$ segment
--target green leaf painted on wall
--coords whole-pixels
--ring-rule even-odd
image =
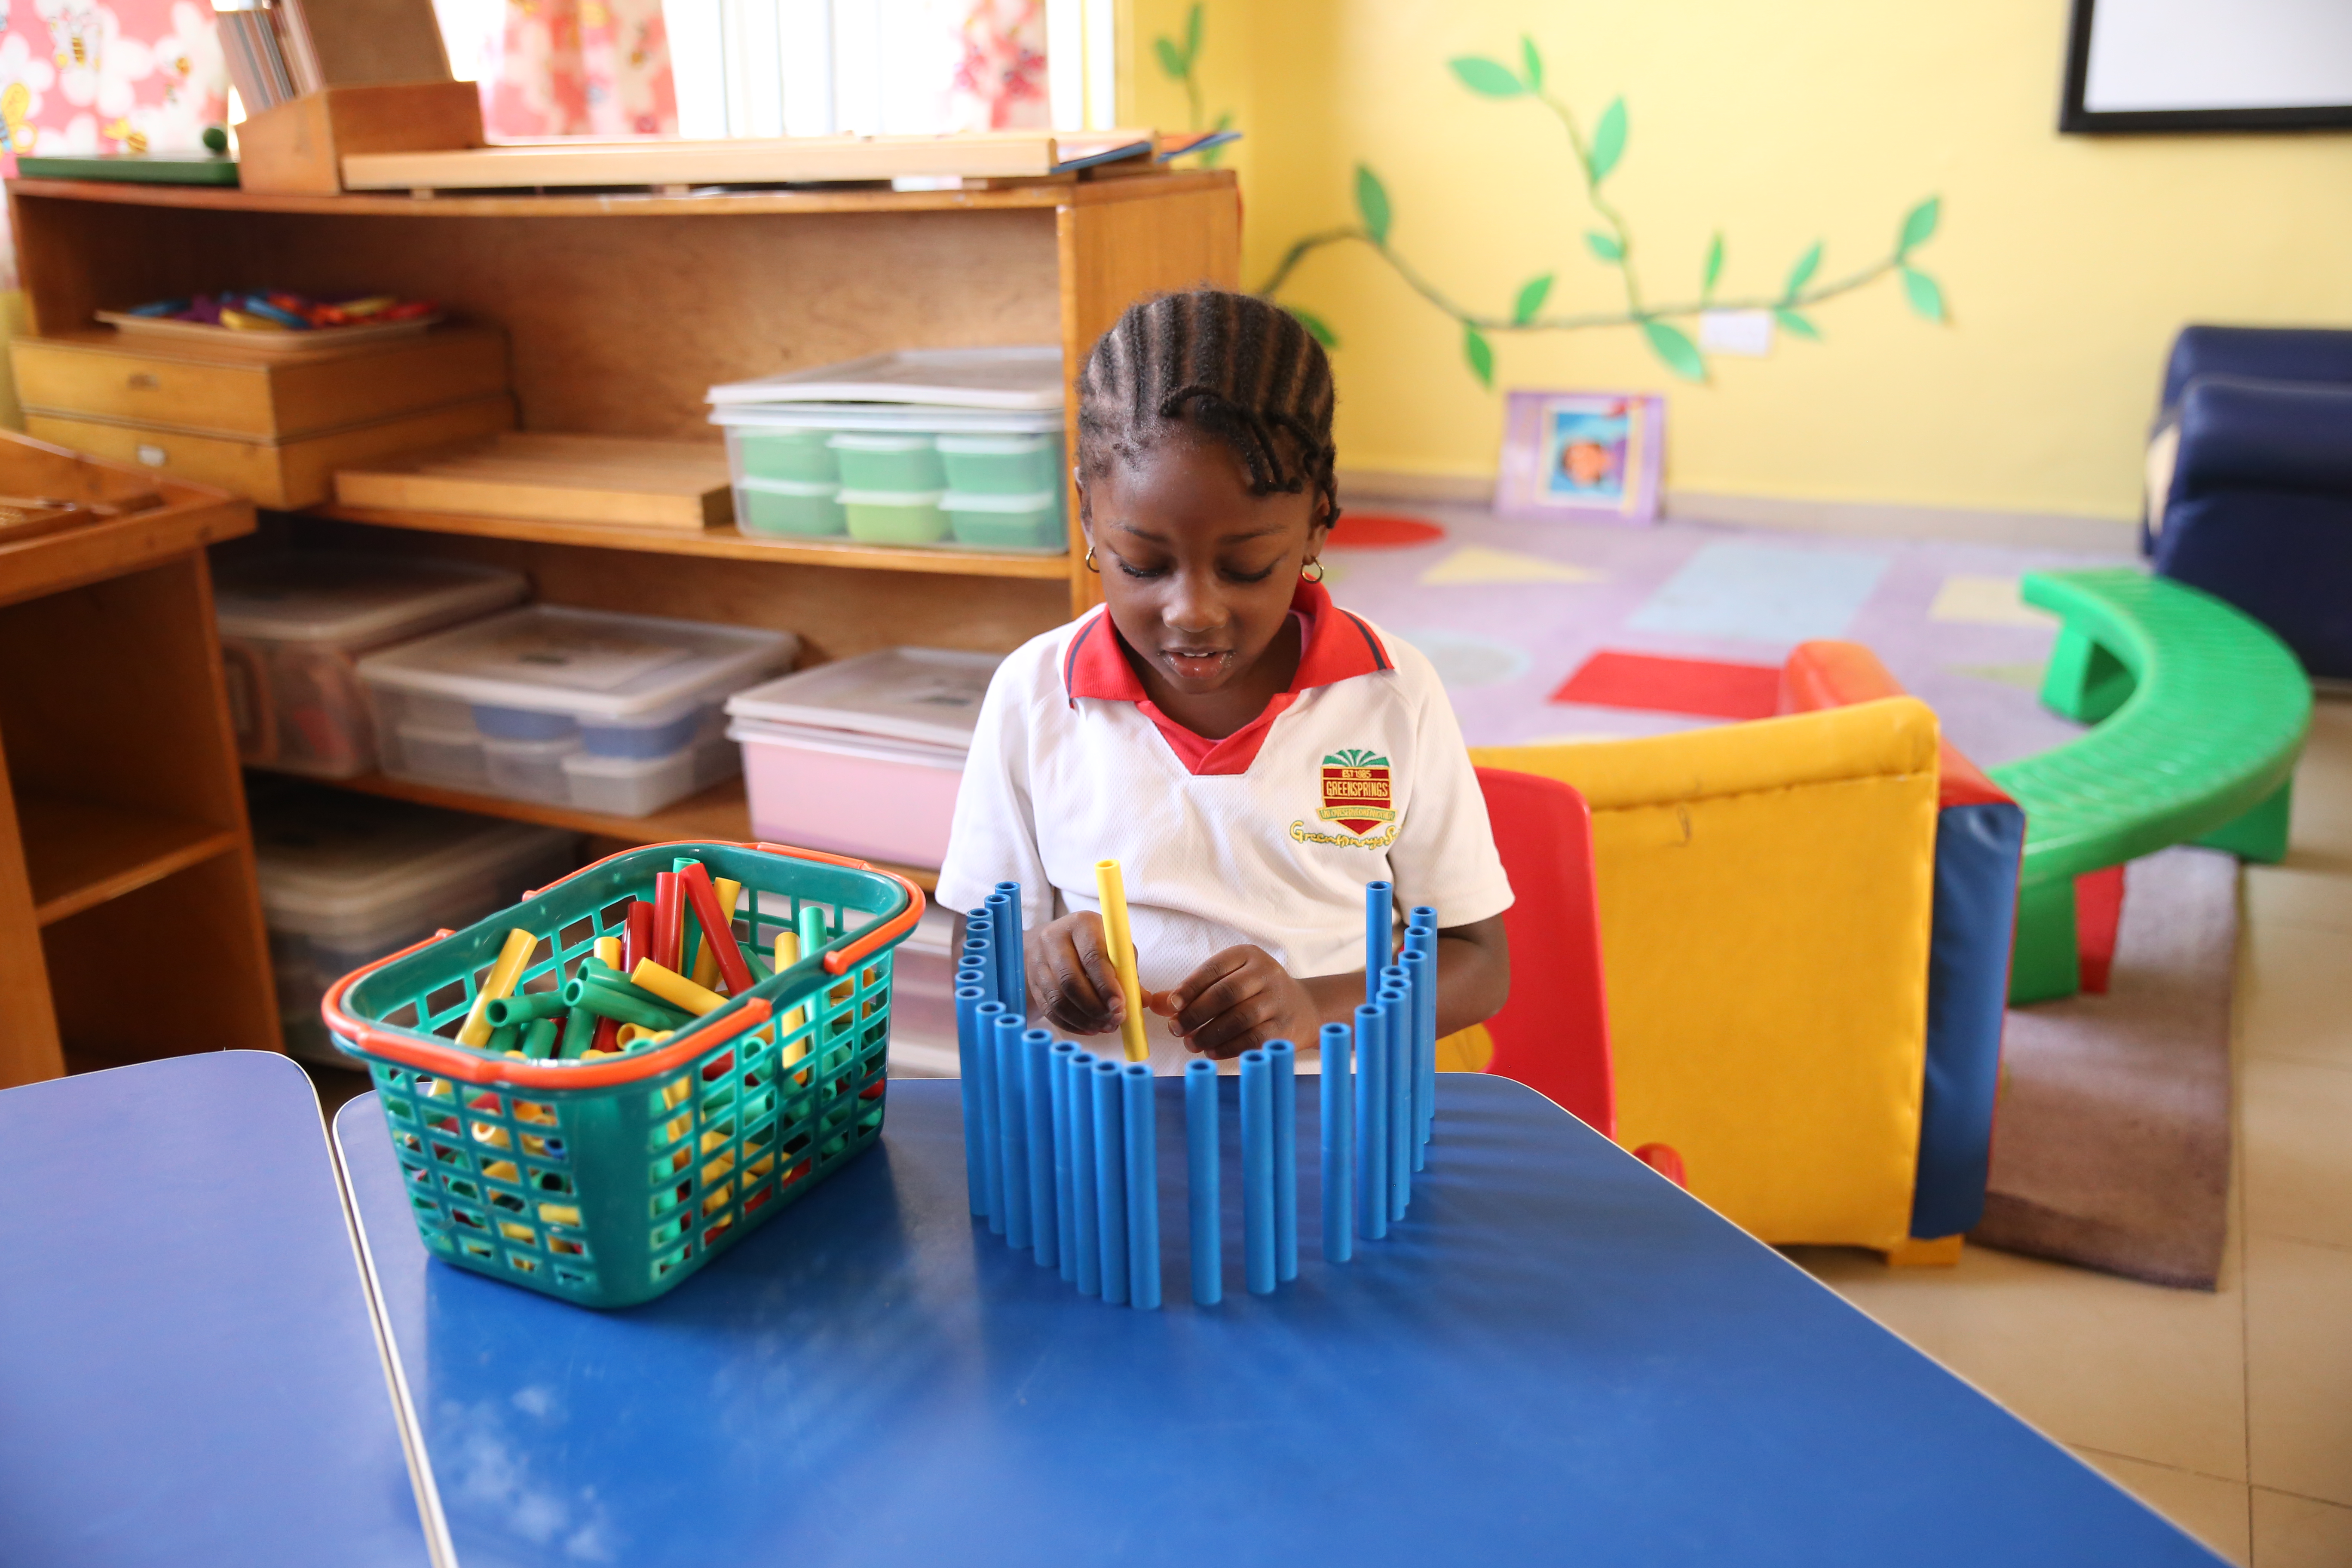
[[[1793,310],[1783,308],[1774,310],[1775,320],[1782,329],[1793,335],[1815,342],[1822,341],[1822,333],[1808,319]]]
[[[1385,245],[1391,220],[1391,207],[1384,185],[1369,166],[1360,164],[1357,169],[1356,199],[1359,215],[1368,236],[1376,246]]]
[[[1325,349],[1336,349],[1340,345],[1339,337],[1327,322],[1308,310],[1294,305],[1284,306]]]
[[[1543,86],[1543,70],[1541,58],[1531,37],[1523,35],[1521,41],[1521,53],[1524,79],[1528,89],[1539,91]]]
[[[1553,274],[1545,274],[1530,280],[1518,292],[1515,300],[1512,317],[1515,325],[1525,326],[1535,319],[1542,308],[1553,281]]]
[[[1703,300],[1711,299],[1720,275],[1725,257],[1725,240],[1719,229],[1713,237],[1704,265],[1701,293]]]
[[[1160,68],[1168,77],[1181,80],[1187,72],[1187,62],[1174,42],[1164,36],[1154,39],[1155,52]]]
[[[1216,167],[1230,144],[1221,144],[1208,148],[1199,155],[1201,168],[1210,168]],[[1221,132],[1230,128],[1233,121],[1232,111],[1225,111],[1219,115],[1211,129],[1212,132]]]
[[[1927,320],[1940,322],[1946,320],[1947,312],[1942,291],[1934,279],[1923,271],[1905,265],[1900,270],[1906,299],[1915,311]]]
[[[1940,213],[1940,197],[1930,197],[1916,205],[1905,216],[1898,239],[1897,253],[1899,258],[1931,237],[1937,228]]]
[[[1817,240],[1798,260],[1791,268],[1784,287],[1783,299],[1792,300],[1811,279],[1818,269],[1822,255],[1822,244]]]
[[[1196,0],[1187,14],[1184,56],[1188,68],[1198,57],[1202,40],[1204,23],[1204,5]]]
[[[1466,88],[1482,95],[1496,98],[1507,98],[1520,95],[1527,90],[1527,84],[1502,64],[1481,57],[1459,57],[1448,62],[1451,68]]]
[[[1602,113],[1595,128],[1590,156],[1590,180],[1596,184],[1606,178],[1621,160],[1625,147],[1628,132],[1628,119],[1624,100],[1621,96],[1612,101]]]
[[[1597,258],[1605,263],[1616,264],[1622,261],[1623,255],[1622,247],[1614,237],[1597,230],[1587,231],[1585,237],[1589,247]]]
[[[1486,338],[1475,327],[1465,324],[1463,346],[1466,362],[1482,384],[1491,390],[1494,381],[1494,360],[1492,348]]]
[[[1703,382],[1707,378],[1706,363],[1697,347],[1686,334],[1670,323],[1654,319],[1643,321],[1642,324],[1650,346],[1675,374],[1685,380]]]

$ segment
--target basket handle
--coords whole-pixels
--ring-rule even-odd
[[[914,928],[927,907],[923,889],[900,873],[855,858],[763,841],[750,847],[766,852],[841,866],[882,876],[898,884],[908,896],[907,907],[892,919],[868,930],[847,947],[824,954],[822,965],[829,974],[839,975],[882,945]]]

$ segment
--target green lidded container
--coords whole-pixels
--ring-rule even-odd
[[[747,533],[793,536],[838,536],[846,531],[846,518],[839,500],[841,487],[835,482],[760,479],[747,476],[737,481],[736,508],[739,527]]]
[[[1048,435],[940,435],[935,438],[948,489],[958,493],[1021,496],[1055,489],[1062,484],[1059,437]]]
[[[727,433],[739,479],[753,478],[778,481],[840,483],[840,471],[824,430],[730,426]]]
[[[1067,545],[1059,490],[1047,490],[1025,495],[1005,495],[950,491],[940,499],[956,542],[975,548],[1066,552]]]
[[[864,490],[844,489],[839,497],[849,535],[865,542],[902,545],[940,544],[950,537],[950,522],[940,505],[944,492],[936,489],[920,491]]]
[[[908,492],[944,489],[946,483],[940,455],[930,435],[876,434],[845,431],[832,434],[826,441],[839,467],[841,480],[845,489]]]
[[[330,986],[320,1010],[339,1049],[369,1068],[425,1247],[448,1263],[587,1307],[623,1308],[664,1294],[877,1141],[883,1124],[893,952],[923,912],[922,893],[906,879],[842,858],[773,846],[709,841],[664,845],[618,853],[542,889],[505,912],[363,967]],[[541,934],[517,991],[572,975],[601,936],[620,936],[631,900],[653,900],[654,877],[683,855],[742,885],[734,921],[764,952],[810,908],[824,912],[825,943],[656,1046],[583,1059],[527,1061],[454,1043],[478,982],[515,926]]]

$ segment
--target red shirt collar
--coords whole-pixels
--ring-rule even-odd
[[[1351,678],[1390,669],[1392,664],[1377,635],[1360,617],[1333,605],[1324,586],[1301,580],[1294,595],[1290,609],[1304,617],[1306,643],[1288,693],[1295,694]],[[1080,626],[1066,650],[1062,664],[1066,695],[1143,703],[1148,695],[1126,658],[1121,642],[1105,607],[1098,607]]]

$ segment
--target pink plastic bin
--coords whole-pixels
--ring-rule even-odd
[[[740,742],[753,835],[759,839],[903,865],[935,868],[944,859],[961,771],[961,761],[893,757],[768,736],[740,725],[730,731]]]

